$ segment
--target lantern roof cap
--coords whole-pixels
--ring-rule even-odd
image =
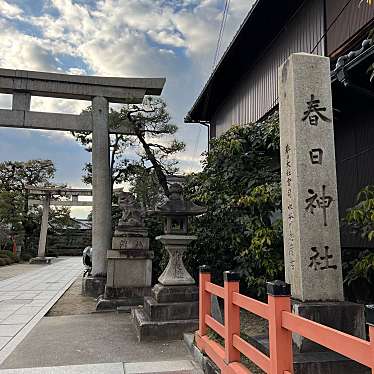
[[[156,212],[163,216],[195,216],[200,214],[205,213],[206,209],[197,205],[189,200],[185,200],[183,194],[183,188],[181,184],[177,183],[173,183],[169,188],[170,194],[167,202],[164,204],[156,207]]]

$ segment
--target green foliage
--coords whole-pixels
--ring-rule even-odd
[[[359,233],[362,238],[370,240],[374,239],[374,185],[366,187],[359,192],[357,198],[357,204],[353,207],[347,211],[346,220],[351,227],[355,233]]]
[[[203,172],[189,176],[187,188],[187,196],[207,208],[207,213],[192,220],[192,230],[199,237],[187,254],[186,264],[196,277],[198,266],[204,264],[210,264],[215,281],[220,281],[224,270],[238,270],[242,276],[241,283],[251,295],[260,297],[265,295],[265,282],[283,277],[283,251],[281,217],[281,200],[279,154],[279,133],[278,114],[274,113],[267,120],[242,127],[234,126],[224,134],[211,142],[211,150],[203,162]]]
[[[145,219],[145,224],[147,229],[150,240],[150,248],[154,253],[154,258],[152,264],[152,284],[156,284],[159,277],[166,266],[168,261],[168,257],[160,241],[156,240],[155,238],[160,235],[164,234],[163,227],[163,222],[162,218],[154,214],[148,214]]]
[[[19,261],[18,257],[17,256],[13,254],[13,252],[5,250],[1,250],[0,253],[0,266],[13,264],[14,263],[18,263]],[[1,265],[2,264],[4,265]]]
[[[171,117],[168,111],[166,103],[163,99],[148,97],[145,104],[141,106],[133,105],[125,105],[118,111],[111,109],[109,113],[109,127],[112,129],[117,129],[125,126],[132,129],[134,135],[127,136],[119,134],[110,134],[110,164],[112,179],[112,186],[128,182],[134,170],[138,165],[147,166],[147,168],[156,170],[156,177],[163,180],[164,174],[169,174],[175,171],[176,162],[172,157],[177,153],[184,150],[185,146],[184,143],[170,137],[176,133],[178,127],[171,123]],[[85,147],[87,151],[92,152],[92,139],[91,134],[83,132],[72,132],[76,140]],[[83,178],[84,183],[88,184],[92,184],[92,163],[87,163],[83,169],[84,173]],[[92,108],[87,108],[84,112],[90,112]],[[131,160],[128,159],[129,153],[132,154]]]
[[[157,176],[155,172],[152,168],[148,168],[140,163],[134,164],[129,168],[128,179],[130,186],[129,191],[133,193],[144,208],[151,211],[155,210],[156,205],[160,204],[165,198],[165,196],[159,183]]]
[[[357,302],[372,302],[374,299],[374,293],[373,289],[374,281],[374,253],[372,249],[365,249],[360,251],[356,249],[354,250],[347,250],[343,251],[343,269],[345,286],[350,299]],[[353,234],[359,235],[364,239],[371,241],[374,239],[374,186],[367,186],[360,191],[357,196],[357,204],[347,211],[345,221],[352,230]]]
[[[30,160],[25,162],[13,161],[8,161],[0,163],[0,226],[9,227],[9,234],[16,234],[17,244],[23,242],[23,249],[30,250],[30,238],[33,233],[40,228],[40,223],[42,211],[36,206],[28,208],[28,200],[30,195],[26,188],[28,186],[52,186],[51,180],[54,176],[56,170],[51,160]],[[66,207],[60,208],[51,208],[49,223],[56,228],[63,227],[69,223],[70,213],[70,209]]]

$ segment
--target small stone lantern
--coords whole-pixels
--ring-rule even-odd
[[[169,254],[169,261],[164,271],[158,279],[159,283],[153,287],[151,297],[145,297],[143,308],[132,309],[132,316],[139,340],[179,339],[183,338],[183,333],[196,331],[198,327],[198,289],[193,278],[184,267],[183,260],[183,255],[189,243],[196,239],[196,236],[188,235],[188,217],[204,213],[205,209],[198,206],[192,202],[184,199],[182,185],[175,183],[169,187],[170,195],[165,204],[156,208],[156,212],[165,217],[165,234],[155,238],[162,242]]]
[[[187,245],[197,238],[196,236],[188,235],[188,217],[198,215],[205,212],[205,208],[199,207],[191,201],[184,199],[182,185],[175,183],[170,186],[170,195],[168,201],[163,205],[156,208],[158,214],[165,217],[165,223],[164,228],[165,234],[157,237],[156,239],[161,241],[170,255],[168,264],[164,271],[158,279],[161,284],[166,285],[181,285],[194,284],[195,281],[187,271],[183,263],[183,254],[187,249]]]

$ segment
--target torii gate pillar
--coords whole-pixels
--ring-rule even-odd
[[[106,251],[111,249],[111,181],[109,169],[109,133],[134,134],[131,122],[124,123],[118,128],[108,130],[108,102],[126,104],[141,104],[146,95],[160,95],[165,83],[165,78],[130,78],[83,76],[18,70],[0,69],[0,93],[13,94],[12,110],[0,109],[0,126],[67,131],[84,131],[93,133],[92,149],[93,179],[93,268],[91,280],[86,279],[86,284],[92,281],[89,288],[96,289],[100,295],[99,286],[103,290],[105,285],[106,265]],[[36,96],[83,100],[88,100],[92,102],[92,112],[79,115],[37,112],[30,111],[30,101],[32,96]]]
[[[92,246],[94,250],[92,253],[92,275],[95,277],[105,276],[107,267],[107,250],[111,249],[112,228],[111,223],[111,182],[109,156],[109,141],[108,118],[108,101],[103,97],[95,97],[92,101],[92,120],[93,124],[92,141],[92,166],[93,207],[92,216],[93,223],[92,228]]]

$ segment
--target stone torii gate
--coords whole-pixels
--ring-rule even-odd
[[[111,195],[109,151],[108,103],[128,103],[141,104],[145,95],[160,95],[165,83],[165,78],[122,78],[72,75],[7,69],[0,69],[0,93],[13,94],[12,110],[0,110],[0,126],[20,128],[57,130],[68,131],[92,131],[92,156],[93,174],[92,178],[93,194],[93,227],[92,232],[93,264],[92,275],[97,277],[106,275],[106,253],[111,247]],[[31,96],[37,96],[83,100],[88,100],[92,102],[92,112],[79,115],[35,112],[30,110]],[[125,123],[119,128],[112,131],[124,134],[131,134],[131,124]]]
[[[92,196],[92,190],[88,189],[55,188],[53,187],[37,187],[27,186],[26,188],[31,195],[37,195],[41,197],[38,199],[29,199],[28,202],[29,206],[34,205],[42,205],[42,220],[41,224],[38,248],[38,256],[30,261],[33,263],[49,263],[50,259],[45,257],[46,244],[49,218],[50,206],[92,206],[92,201],[83,201],[79,200],[79,196]],[[69,197],[71,200],[56,200],[53,196]]]

